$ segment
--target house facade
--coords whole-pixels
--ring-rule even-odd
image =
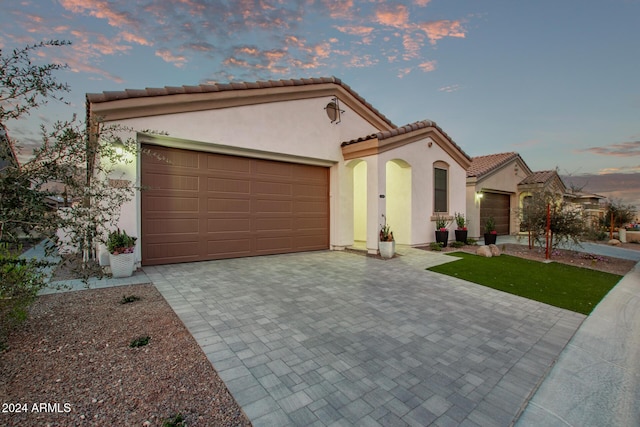
[[[137,256],[143,265],[147,265],[328,249],[338,250],[361,244],[371,253],[377,253],[380,226],[385,222],[390,225],[398,244],[421,245],[434,240],[436,204],[448,214],[465,211],[464,183],[470,159],[436,123],[427,120],[398,127],[338,78],[327,78],[173,87],[87,94],[88,120],[121,125],[138,131],[123,132],[123,138],[134,136],[142,151],[132,164],[119,166],[117,172],[145,188],[122,211],[120,226],[130,234],[138,237]]]
[[[494,218],[498,235],[516,234],[519,230],[518,219],[518,210],[521,204],[521,193],[518,186],[522,181],[533,173],[518,153],[511,152],[472,157],[472,162],[466,173],[466,216],[468,223],[468,236],[477,238],[483,235],[485,223],[489,217]]]

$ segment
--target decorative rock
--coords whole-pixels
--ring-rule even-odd
[[[491,252],[492,256],[500,256],[501,254],[501,252],[498,246],[494,244],[488,245]]]
[[[621,244],[621,241],[617,239],[612,239],[608,241],[608,244],[613,246],[617,246]]]
[[[477,249],[476,254],[480,256],[487,257],[492,257],[492,252],[489,246],[485,245],[482,245]]]

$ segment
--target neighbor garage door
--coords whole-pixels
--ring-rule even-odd
[[[489,192],[483,192],[483,196],[481,200],[480,218],[481,224],[481,231],[484,232],[484,225],[489,217],[493,217],[496,223],[496,230],[499,235],[508,235],[510,231],[509,227],[510,221],[510,195],[506,194],[493,193]]]
[[[147,265],[163,264],[328,249],[329,243],[329,173],[326,167],[314,166],[145,145],[141,159],[142,195],[142,264]]]

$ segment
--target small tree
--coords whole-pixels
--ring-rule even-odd
[[[547,210],[549,206],[550,220],[551,242],[552,248],[556,248],[563,244],[567,243],[580,244],[579,238],[584,230],[584,223],[581,210],[576,209],[566,202],[560,194],[547,191],[533,192],[519,213],[521,230],[529,232],[534,242],[543,248],[546,243],[545,235],[547,222]]]
[[[637,211],[635,206],[623,204],[621,200],[609,200],[606,206],[606,213],[600,220],[600,225],[607,230],[611,227],[611,220],[613,215],[613,224],[614,228],[619,228],[634,221]]]

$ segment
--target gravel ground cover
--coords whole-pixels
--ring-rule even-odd
[[[159,426],[179,414],[187,426],[247,426],[251,425],[193,338],[152,284],[89,290],[41,296],[31,308],[29,320],[9,336],[8,349],[0,355],[0,426]],[[130,347],[132,340],[149,336],[149,344],[136,348]],[[125,304],[121,303],[124,296],[135,296],[141,299]]]

